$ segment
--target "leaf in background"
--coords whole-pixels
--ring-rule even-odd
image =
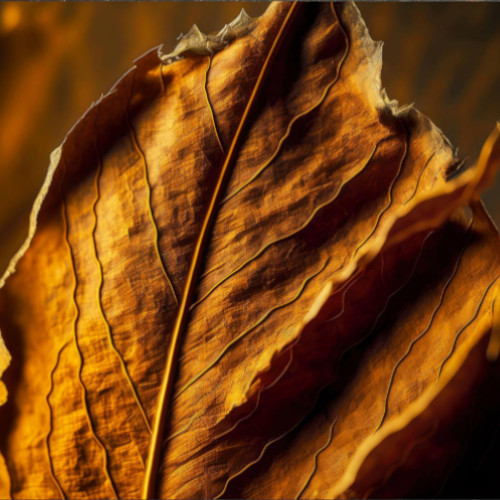
[[[52,157],[48,178],[35,205],[31,237],[7,273],[0,294],[0,328],[13,361],[4,378],[10,397],[1,412],[0,448],[7,470],[0,469],[1,486],[16,497],[139,497],[229,497],[358,496],[383,490],[390,497],[398,492],[400,473],[409,463],[413,481],[403,481],[406,495],[423,487],[429,463],[411,451],[437,448],[441,452],[432,469],[438,486],[457,451],[447,442],[455,429],[448,422],[468,411],[469,388],[487,387],[485,343],[491,330],[491,311],[499,269],[497,232],[476,199],[498,165],[498,130],[490,137],[475,168],[449,179],[461,164],[440,131],[412,107],[399,109],[380,88],[381,44],[372,42],[354,4],[275,4],[244,34],[216,53],[215,45],[167,65],[156,50],[150,51],[78,122]],[[415,464],[394,453],[395,439],[407,443]],[[467,387],[456,381],[472,358],[475,371]],[[444,402],[453,401],[458,411],[452,415]],[[474,202],[471,217],[461,206]]]

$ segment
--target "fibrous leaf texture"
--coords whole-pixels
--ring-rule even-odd
[[[213,36],[194,29],[179,41],[184,45],[165,57],[156,49],[142,56],[111,90],[88,110],[52,156],[47,180],[35,204],[29,238],[5,274],[0,292],[0,372],[4,372],[0,414],[0,495],[21,498],[336,498],[434,496],[457,463],[469,433],[498,408],[499,346],[499,235],[478,197],[500,163],[499,127],[489,137],[477,162],[465,172],[451,145],[431,122],[412,107],[401,108],[387,98],[380,84],[381,44],[372,41],[354,4],[272,3],[262,17],[252,20],[245,14]]]

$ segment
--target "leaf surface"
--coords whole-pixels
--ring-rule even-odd
[[[498,234],[477,198],[491,180],[500,160],[497,126],[475,167],[457,176],[461,163],[439,129],[412,107],[400,108],[386,97],[380,86],[381,44],[371,40],[354,4],[274,4],[238,36],[205,48],[198,42],[176,62],[153,50],[136,61],[134,67],[81,118],[52,157],[48,178],[35,207],[29,241],[12,263],[0,292],[0,329],[12,361],[4,376],[9,399],[0,412],[0,447],[6,467],[0,468],[1,492],[20,498],[203,497],[305,497],[426,494],[420,480],[427,471],[423,451],[438,450],[429,488],[438,487],[456,454],[451,423],[466,413],[473,389],[489,386],[498,369],[487,372],[486,348],[500,271]],[[9,363],[1,343],[0,372]],[[407,442],[404,461],[393,450]],[[464,370],[475,375],[464,386]],[[472,215],[462,208],[471,202]]]

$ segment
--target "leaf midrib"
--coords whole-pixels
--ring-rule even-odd
[[[183,333],[189,314],[189,307],[197,282],[197,276],[200,265],[204,257],[203,253],[216,213],[216,208],[220,200],[225,185],[231,172],[230,167],[234,162],[238,145],[257,97],[273,60],[298,9],[298,4],[293,1],[267,55],[235,133],[215,186],[193,253],[183,293],[176,318],[168,351],[160,392],[158,398],[158,405],[149,450],[142,493],[142,499],[155,499],[156,480],[162,448],[163,436],[169,408],[169,404],[176,374],[176,364]]]

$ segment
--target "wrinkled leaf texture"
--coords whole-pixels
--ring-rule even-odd
[[[137,60],[133,68],[83,116],[52,156],[47,180],[35,204],[30,237],[7,271],[0,294],[0,372],[10,363],[2,385],[0,494],[17,498],[220,497],[306,498],[434,495],[456,463],[470,428],[480,425],[491,408],[498,408],[498,316],[499,236],[478,198],[500,161],[498,127],[485,144],[479,161],[466,172],[442,133],[413,107],[399,108],[380,87],[381,44],[372,41],[354,4],[272,4],[249,32],[213,56],[192,55],[171,64],[162,64],[156,48]]]

